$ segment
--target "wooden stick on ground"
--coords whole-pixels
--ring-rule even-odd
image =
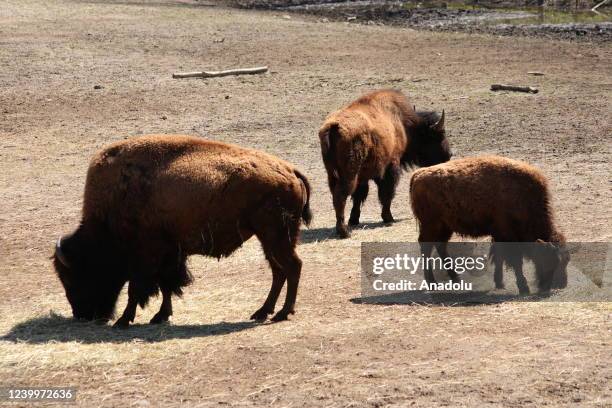
[[[596,13],[598,14],[602,14],[596,10],[603,5],[607,4],[610,1],[608,0],[603,0],[592,8],[591,11]]]
[[[220,77],[232,75],[242,75],[257,74],[264,73],[268,71],[267,65],[262,67],[248,68],[237,69],[233,69],[221,71],[199,71],[195,72],[175,73],[171,76],[176,79],[181,78],[205,78]]]
[[[498,84],[495,84],[491,85],[491,91],[505,90],[510,91],[520,92],[533,93],[537,93],[540,91],[536,88],[532,87],[525,86],[527,87]]]

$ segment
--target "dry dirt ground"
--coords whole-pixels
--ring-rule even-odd
[[[422,32],[399,28],[322,23],[302,17],[165,1],[59,1],[1,0],[0,15],[0,386],[76,386],[80,406],[324,406],[611,406],[611,308],[609,303],[506,303],[476,306],[404,305],[367,305],[354,301],[360,294],[360,241],[415,241],[417,230],[408,203],[408,176],[404,176],[393,208],[399,223],[382,228],[374,193],[362,213],[367,225],[348,240],[333,240],[333,213],[319,152],[317,128],[328,112],[373,88],[400,87],[410,94],[418,108],[446,108],[448,133],[456,156],[495,153],[536,163],[549,175],[560,225],[571,241],[611,241],[611,149],[612,56],[610,44],[555,42],[533,39]],[[118,139],[154,132],[177,132],[199,135],[263,149],[296,163],[311,178],[315,219],[298,249],[304,263],[296,314],[286,323],[257,325],[246,321],[268,292],[272,277],[256,240],[250,241],[232,257],[219,261],[195,257],[189,261],[196,281],[176,303],[172,324],[154,327],[145,324],[157,309],[159,298],[137,314],[137,324],[128,331],[69,321],[69,307],[49,260],[56,237],[77,226],[88,159],[98,148]],[[262,65],[272,67],[267,75],[201,80],[172,80],[173,71]],[[540,94],[491,93],[487,88],[496,81],[539,86]],[[544,77],[527,76],[533,70],[546,72]]]

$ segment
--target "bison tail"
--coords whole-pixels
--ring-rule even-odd
[[[323,159],[323,161],[327,164],[335,165],[336,159],[336,143],[340,136],[339,124],[335,123],[325,127],[321,130],[319,134]]]
[[[308,225],[311,223],[313,215],[310,206],[311,187],[306,177],[302,173],[297,170],[294,170],[295,175],[299,178],[303,185],[305,190],[305,195],[306,195],[301,217],[305,224]]]

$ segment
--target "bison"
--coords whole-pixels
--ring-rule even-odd
[[[423,256],[429,256],[435,245],[440,257],[444,258],[448,256],[446,244],[453,233],[469,237],[491,236],[494,242],[490,251],[495,264],[495,283],[497,288],[503,288],[503,262],[508,263],[515,273],[520,294],[529,294],[529,288],[522,272],[523,255],[535,262],[539,292],[547,292],[552,287],[565,287],[567,280],[566,267],[569,261],[569,253],[565,244],[565,238],[554,223],[551,199],[546,178],[538,169],[524,162],[496,156],[486,156],[461,159],[415,171],[410,181],[410,193],[412,209],[420,228],[419,239]],[[436,282],[430,269],[424,271],[427,282]],[[450,277],[455,281],[458,275],[452,270],[448,270]],[[496,245],[503,242],[514,243]]]
[[[346,238],[350,235],[344,219],[344,211],[347,199],[350,194],[354,203],[348,220],[351,226],[359,224],[361,206],[367,197],[369,180],[374,180],[378,188],[378,195],[382,208],[382,219],[386,224],[394,221],[391,211],[391,205],[402,169],[413,165],[428,166],[448,161],[452,155],[445,135],[444,111],[441,116],[434,112],[416,112],[402,93],[396,90],[381,90],[364,95],[347,106],[329,115],[320,129],[319,133],[322,155],[326,169],[336,215],[336,232],[342,238]]]
[[[182,290],[192,279],[186,265],[188,255],[197,254],[219,258],[231,254],[254,234],[259,240],[272,270],[272,285],[265,303],[250,318],[263,321],[274,312],[275,303],[286,280],[288,287],[284,307],[273,317],[274,321],[285,320],[294,310],[302,263],[295,250],[301,222],[309,223],[312,216],[309,206],[310,187],[306,177],[287,162],[259,151],[183,135],[149,135],[115,143],[98,152],[92,159],[87,174],[81,222],[75,232],[58,239],[53,258],[54,266],[64,288],[75,318],[108,321],[113,315],[118,296],[125,283],[129,281],[127,307],[114,326],[127,327],[134,321],[137,305],[145,307],[150,297],[161,292],[163,298],[160,310],[152,319],[151,324],[167,321],[172,312],[171,295],[182,296]]]

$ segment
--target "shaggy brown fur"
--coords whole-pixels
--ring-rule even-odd
[[[565,238],[555,225],[546,178],[538,169],[523,162],[495,156],[459,159],[425,169],[415,171],[411,180],[410,191],[412,208],[420,227],[419,241],[425,256],[430,254],[435,242],[440,257],[447,257],[446,243],[454,232],[469,237],[491,236],[495,242],[541,242],[542,245],[527,245],[501,253],[492,248],[492,254],[496,263],[495,282],[497,287],[503,287],[502,273],[503,261],[509,263],[515,271],[520,293],[528,293],[529,289],[522,273],[522,255],[532,258],[536,264],[536,272],[541,292],[551,289],[553,274],[561,276],[560,281],[567,280],[565,270],[569,257],[565,244]],[[427,280],[433,281],[432,271],[426,271]],[[452,278],[458,278],[454,271],[448,271]],[[503,247],[512,249],[512,244]]]
[[[161,290],[163,296],[162,307],[150,323],[165,322],[172,313],[171,294],[181,295],[183,288],[192,280],[184,262],[189,255],[198,254],[220,258],[229,255],[252,236],[256,235],[272,268],[273,282],[268,298],[251,319],[263,320],[273,312],[278,297],[286,279],[288,288],[284,307],[275,315],[274,320],[283,320],[293,313],[302,263],[295,251],[301,221],[310,222],[311,216],[309,205],[310,189],[307,179],[289,163],[262,152],[188,136],[176,135],[151,135],[119,142],[109,146],[93,156],[87,176],[81,225],[74,233],[59,240],[54,254],[54,263],[76,318],[108,320],[112,316],[117,297],[125,282],[129,282],[127,308],[115,325],[126,328],[134,318],[137,304],[144,308],[150,296]]]
[[[393,222],[391,211],[391,204],[401,172],[401,168],[414,165],[426,166],[448,161],[451,155],[445,135],[444,126],[444,114],[441,118],[434,112],[416,112],[402,93],[394,90],[383,90],[364,95],[349,105],[333,113],[326,119],[319,132],[320,143],[336,214],[336,231],[340,237],[345,238],[350,235],[344,220],[344,210],[348,196],[352,195],[353,205],[349,221],[349,225],[358,225],[360,216],[360,209],[367,196],[369,180],[374,180],[378,187],[378,194],[382,207],[382,218],[385,223]]]

